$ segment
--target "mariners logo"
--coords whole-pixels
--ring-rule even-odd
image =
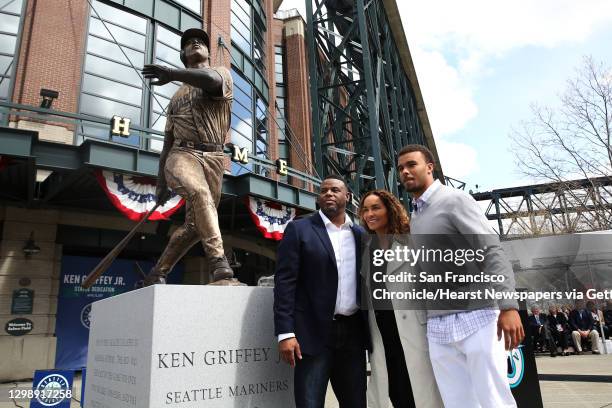
[[[519,346],[519,347],[508,352],[508,380],[510,388],[514,388],[518,386],[522,381],[524,375],[525,367],[525,363],[523,354],[522,349],[523,346]]]
[[[42,406],[52,407],[58,405],[66,398],[66,394],[58,392],[57,391],[65,390],[69,389],[68,381],[64,376],[57,374],[51,374],[41,379],[36,388],[40,395],[35,398]]]
[[[81,322],[83,326],[87,329],[91,328],[90,327],[91,307],[91,303],[85,306],[81,311]]]

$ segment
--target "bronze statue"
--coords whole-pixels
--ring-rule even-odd
[[[182,34],[180,57],[186,69],[175,69],[159,65],[145,65],[142,72],[146,78],[155,79],[150,84],[160,86],[175,80],[184,83],[173,96],[168,106],[164,145],[161,153],[156,194],[158,203],[164,203],[169,199],[169,187],[186,200],[186,222],[173,233],[159,260],[142,282],[144,286],[165,282],[165,278],[182,256],[198,241],[202,242],[213,276],[213,284],[222,285],[238,284],[225,256],[218,220],[217,208],[220,200],[224,170],[224,157],[223,148],[226,136],[230,128],[233,93],[233,83],[231,75],[226,67],[210,67],[210,42],[207,33],[200,29],[188,29]]]

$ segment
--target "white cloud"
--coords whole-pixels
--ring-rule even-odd
[[[477,153],[475,149],[463,143],[454,143],[440,138],[436,143],[436,146],[444,174],[447,176],[461,180],[467,176],[478,171]]]
[[[495,0],[466,0],[462,1],[442,0],[425,1],[405,0],[397,3],[410,44],[418,47],[439,49],[448,46],[468,54],[475,52],[486,54],[495,54],[502,53],[514,48],[532,45],[537,46],[553,47],[566,42],[583,42],[595,28],[612,20],[612,3],[608,0],[516,0],[511,2]]]
[[[511,1],[489,0],[396,0],[410,47],[433,132],[446,174],[457,178],[466,177],[479,170],[476,149],[452,139],[453,134],[463,128],[478,115],[478,108],[474,96],[480,82],[494,67],[494,62],[512,50],[528,46],[543,47],[553,47],[584,42],[593,31],[612,22],[612,0],[517,0]],[[305,16],[305,0],[284,0],[280,9],[296,8]]]
[[[279,8],[279,10],[283,10],[298,9],[300,13],[304,18],[306,20],[305,4],[305,0],[284,0],[281,4]]]
[[[410,47],[435,136],[439,138],[451,135],[476,116],[477,109],[473,96],[479,81],[486,72],[491,61],[514,49],[529,46],[553,47],[565,43],[578,43],[585,40],[595,28],[612,20],[612,0],[594,0],[579,2],[572,0],[516,0],[512,2],[485,0],[474,0],[456,1],[448,0],[420,1],[398,1],[398,5]]]
[[[417,48],[412,50],[413,59],[419,61],[419,66],[428,68],[418,75],[420,87],[426,102],[431,101],[427,106],[427,111],[433,133],[437,137],[450,134],[464,127],[468,121],[477,116],[478,109],[473,99],[472,89],[462,80],[460,72],[457,68],[451,66],[441,53],[437,51],[427,51]]]

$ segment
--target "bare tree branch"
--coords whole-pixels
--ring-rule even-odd
[[[612,229],[612,194],[606,185],[612,183],[612,70],[601,63],[596,63],[592,57],[585,57],[581,66],[577,69],[575,78],[568,80],[566,88],[560,97],[560,105],[556,108],[535,105],[531,106],[532,115],[528,121],[521,122],[519,127],[511,132],[512,151],[518,172],[534,180],[552,183],[558,188],[556,194],[537,202],[541,208],[555,204],[571,209],[572,214],[560,216],[540,210],[530,216],[532,227],[537,225],[537,231],[545,231],[546,219],[550,220],[550,228],[571,232],[589,229]],[[514,220],[512,226],[522,225],[520,221]]]

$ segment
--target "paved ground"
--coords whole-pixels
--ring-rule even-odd
[[[547,356],[537,356],[536,361],[539,376],[541,376],[540,387],[545,408],[612,408],[612,355],[585,355],[579,356],[572,356],[551,358]],[[338,408],[338,404],[333,392],[329,386],[325,408]]]
[[[540,379],[540,386],[545,408],[612,408],[612,355],[599,356],[595,355],[584,355],[582,356],[574,356],[551,358],[547,356],[540,356],[536,358]],[[30,407],[28,402],[15,403],[6,401],[7,390],[13,387],[13,384],[0,384],[0,395],[4,401],[0,401],[0,408]],[[338,408],[338,404],[329,386],[325,408]],[[74,384],[74,393],[80,399],[80,377],[76,377]],[[70,408],[79,408],[78,402],[73,400]],[[22,387],[31,386],[31,383],[26,382],[18,384]]]
[[[536,359],[540,381],[540,386],[545,407],[574,408],[589,408],[612,407],[612,355],[585,355],[581,356],[573,356],[552,358],[543,356]]]

